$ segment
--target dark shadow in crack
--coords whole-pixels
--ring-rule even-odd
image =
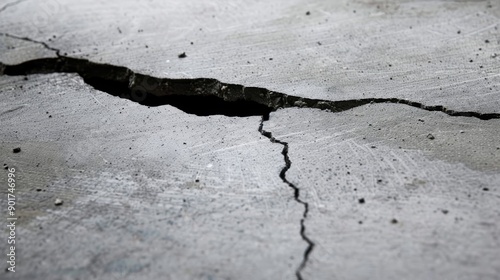
[[[85,83],[100,91],[123,98],[129,99],[142,105],[154,107],[158,106],[169,105],[173,106],[183,111],[183,112],[200,116],[221,115],[233,117],[243,117],[268,115],[273,109],[253,101],[245,100],[226,101],[216,96],[198,95],[182,95],[178,94],[161,96],[157,96],[143,90],[131,89],[125,82],[121,82],[103,79],[96,77],[88,77],[84,79]]]
[[[225,101],[214,96],[191,96],[173,95],[171,96],[165,96],[161,97],[151,96],[145,100],[144,105],[153,106],[160,106],[166,104],[173,106],[187,113],[194,114],[199,116],[220,115],[235,117],[260,116],[271,113],[270,108],[252,101],[239,100],[235,101]]]
[[[429,111],[437,111],[453,116],[475,117],[482,120],[499,119],[500,113],[483,113],[468,111],[457,111],[448,109],[441,105],[427,105],[413,101],[395,98],[372,98],[345,100],[325,100],[294,96],[257,87],[246,87],[242,85],[224,83],[215,79],[207,78],[179,79],[159,78],[137,73],[126,67],[93,62],[85,59],[62,56],[58,54],[57,58],[36,59],[16,65],[5,65],[0,63],[0,74],[11,75],[21,75],[59,73],[78,73],[86,83],[99,90],[149,106],[172,105],[188,113],[204,116],[218,114],[229,116],[260,116],[280,108],[296,107],[305,108],[312,108],[337,112],[343,111],[371,103],[386,103],[403,104]],[[19,38],[41,44],[50,49],[46,44],[26,38]]]

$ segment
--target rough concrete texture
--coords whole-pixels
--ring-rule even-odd
[[[500,275],[500,266],[495,260],[500,258],[499,224],[500,148],[500,120],[484,121],[472,118],[452,117],[436,112],[431,113],[403,105],[387,104],[373,104],[334,114],[318,110],[302,109],[285,109],[272,114],[264,129],[272,131],[275,138],[288,143],[292,165],[287,174],[288,180],[300,188],[302,200],[309,202],[309,212],[306,224],[307,234],[316,245],[304,274],[305,279],[495,279]]]
[[[299,221],[303,210],[294,200],[293,193],[277,176],[283,164],[280,146],[274,145],[258,132],[260,117],[232,118],[222,116],[200,117],[186,114],[172,107],[149,108],[96,91],[84,84],[76,75],[30,76],[28,82],[19,77],[3,79],[2,106],[8,112],[0,116],[3,125],[2,152],[4,162],[17,168],[20,225],[19,234],[19,266],[14,279],[62,279],[68,278],[133,279],[200,279],[252,278],[256,270],[263,279],[289,279],[294,277],[294,268],[299,265],[306,245],[301,242]],[[12,154],[12,147],[22,146],[22,153]],[[53,206],[57,198],[64,200],[63,206]],[[2,181],[7,182],[7,172],[2,172]]]
[[[500,5],[495,1],[281,1],[142,1],[0,0],[0,163],[17,169],[17,271],[0,273],[0,279],[464,279],[498,279],[500,275],[500,191],[500,35]],[[7,170],[1,169],[2,223],[6,223]],[[165,96],[171,99],[146,103],[144,98]],[[0,250],[5,258],[8,242],[0,242]]]
[[[500,112],[500,102],[490,95],[498,95],[500,78],[498,68],[500,56],[492,57],[500,52],[498,30],[500,7],[495,1],[379,1],[367,0],[345,1],[306,1],[302,0],[265,2],[245,1],[232,1],[200,2],[194,0],[180,1],[94,1],[51,0],[47,1],[23,1],[1,12],[0,32],[45,42],[69,56],[89,59],[93,61],[124,66],[144,74],[150,74],[157,77],[182,78],[202,77],[219,79],[225,82],[260,87],[293,95],[332,100],[346,100],[371,97],[392,97],[448,107],[455,110],[470,110],[485,113]],[[187,59],[179,60],[177,55],[186,52]]]

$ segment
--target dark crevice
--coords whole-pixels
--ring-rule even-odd
[[[309,210],[309,206],[307,202],[303,201],[300,197],[300,192],[299,188],[289,181],[288,181],[286,177],[286,173],[290,168],[292,163],[289,157],[288,152],[289,148],[288,143],[277,139],[273,137],[272,133],[263,129],[264,122],[269,120],[269,114],[263,116],[259,128],[259,132],[273,143],[279,144],[283,146],[282,153],[285,162],[285,166],[281,170],[279,175],[283,182],[293,189],[294,193],[294,198],[297,203],[303,205],[304,209],[302,217],[300,221],[301,228],[300,230],[300,234],[303,240],[307,243],[307,247],[305,251],[301,262],[299,266],[296,271],[296,275],[298,280],[303,280],[302,271],[305,267],[309,259],[309,257],[314,247],[314,244],[311,239],[307,236],[306,232],[305,221],[307,217]]]
[[[57,57],[31,60],[17,65],[7,65],[0,63],[0,74],[11,75],[21,75],[59,73],[77,73],[90,85],[96,89],[119,97],[126,98],[144,105],[151,106],[172,105],[188,113],[199,115],[221,114],[231,116],[243,116],[260,115],[281,108],[293,107],[314,108],[339,112],[371,103],[390,103],[403,104],[429,111],[438,111],[453,116],[474,117],[483,120],[496,119],[500,118],[500,113],[483,113],[468,111],[457,111],[448,109],[440,105],[430,106],[417,102],[395,98],[371,98],[335,101],[299,97],[272,91],[262,88],[223,83],[215,79],[206,78],[186,79],[177,79],[159,78],[136,73],[126,67],[92,62],[86,59],[68,57],[60,54],[60,50],[51,47],[46,43],[28,38],[3,33],[1,35],[38,44],[49,50],[54,51]]]
[[[306,108],[314,108],[336,112],[343,111],[371,103],[388,103],[403,104],[429,111],[438,111],[453,116],[474,117],[482,120],[499,119],[500,113],[482,113],[470,111],[457,111],[448,109],[440,105],[425,105],[421,103],[397,98],[371,98],[335,101],[299,97],[255,87],[246,87],[242,85],[224,83],[217,80],[208,78],[180,79],[159,78],[137,73],[125,67],[92,62],[86,59],[68,57],[60,54],[60,50],[54,48],[43,42],[24,37],[3,33],[1,35],[38,44],[54,52],[58,57],[37,59],[14,65],[7,65],[0,63],[0,75],[21,75],[59,73],[77,73],[83,78],[85,82],[96,89],[119,97],[126,98],[144,105],[151,106],[172,105],[188,113],[199,115],[206,115],[219,114],[231,116],[241,116],[262,115],[281,108],[295,107]]]

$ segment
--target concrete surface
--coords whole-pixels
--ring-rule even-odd
[[[260,117],[234,118],[220,116],[200,117],[186,114],[172,107],[149,108],[93,90],[76,75],[54,75],[31,76],[27,82],[21,77],[2,77],[2,107],[8,112],[0,116],[3,128],[2,147],[3,163],[16,167],[19,178],[17,190],[19,224],[19,267],[13,279],[65,279],[69,278],[88,279],[220,279],[251,278],[257,270],[262,279],[289,279],[294,277],[294,268],[300,264],[305,245],[301,242],[299,221],[303,210],[294,200],[293,194],[277,175],[281,169],[280,146],[273,144],[258,132]],[[57,198],[64,200],[62,206],[53,205]],[[21,153],[13,154],[12,148],[21,146]],[[6,170],[0,179],[7,181]]]
[[[373,104],[334,114],[318,110],[302,109],[285,109],[272,114],[264,129],[271,131],[277,139],[288,143],[292,165],[287,174],[288,180],[300,188],[302,199],[310,204],[306,229],[316,246],[304,273],[304,279],[495,279],[500,275],[500,267],[496,261],[500,256],[499,221],[500,151],[500,120],[484,121],[472,118],[451,117],[442,113],[422,111],[405,105],[385,104]],[[430,133],[435,139],[428,139]]]
[[[495,1],[262,1],[121,1],[20,0],[0,2],[0,154],[3,165],[17,169],[17,272],[2,272],[1,279],[461,279],[500,279],[499,203],[500,169],[500,38],[499,33],[500,5]],[[189,97],[178,104],[150,107],[109,95],[124,90],[134,92],[138,77],[147,77],[155,94],[176,86],[176,94]],[[197,98],[202,95],[240,99],[246,107],[250,99],[273,108],[270,118],[248,106],[250,114],[228,114],[219,107],[201,117],[201,108],[213,105]],[[7,189],[2,187],[2,223],[7,217]],[[309,109],[331,101],[329,110]],[[8,171],[0,173],[2,185],[7,182]],[[88,78],[93,76],[106,80],[92,84]],[[8,243],[0,242],[0,250],[7,253]],[[294,108],[277,109],[271,104]],[[452,111],[463,116],[449,116]]]

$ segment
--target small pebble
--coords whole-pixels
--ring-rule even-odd
[[[63,204],[63,201],[60,199],[56,199],[54,203],[56,206],[59,206]]]
[[[187,56],[185,52],[182,53],[177,56],[180,58],[186,58]]]
[[[357,201],[361,204],[364,204],[365,203],[365,199],[363,198],[361,198]]]
[[[398,220],[396,219],[392,219],[391,222],[393,224],[397,224],[398,222]]]
[[[21,152],[21,149],[22,148],[18,147],[13,149],[13,153],[17,153]]]

